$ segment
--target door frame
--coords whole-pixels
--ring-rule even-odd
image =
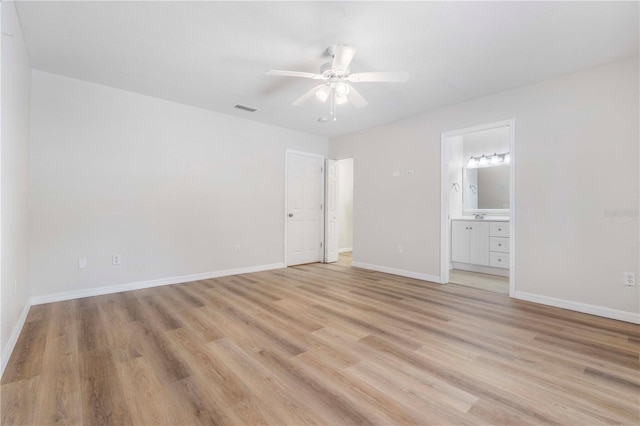
[[[352,159],[352,176],[351,176],[354,188],[352,191],[352,207],[353,205],[352,214],[352,232],[351,239],[352,237],[351,252],[353,256],[355,241],[355,200],[354,202],[355,196],[355,155],[350,155],[350,156],[338,158],[330,158],[338,162],[345,160]],[[337,253],[341,253],[339,248]],[[340,181],[340,174],[339,179]],[[339,213],[340,215],[340,208]]]
[[[515,272],[516,268],[516,236],[515,232],[516,216],[516,198],[515,183],[516,169],[515,118],[444,132],[441,135],[441,205],[440,256],[441,260],[440,271],[440,283],[445,284],[449,282],[450,249],[449,210],[449,151],[449,138],[459,136],[470,133],[502,127],[509,127],[510,176],[510,249],[509,288],[509,296],[514,297],[516,290]]]
[[[288,184],[289,154],[293,154],[317,158],[321,159],[322,169],[320,195],[322,206],[320,233],[320,240],[322,244],[320,262],[324,262],[325,258],[324,253],[324,247],[325,243],[324,238],[324,225],[326,213],[325,214],[326,208],[324,207],[325,199],[325,177],[326,173],[325,166],[325,156],[318,154],[312,153],[289,149],[285,149],[285,156],[284,195],[284,210],[283,214],[284,226],[284,267],[288,267]]]
[[[339,260],[339,227],[340,218],[339,181],[339,169],[338,160],[327,158],[324,165],[324,186],[325,190],[324,197],[324,258],[324,263],[331,263]],[[337,256],[336,260],[331,260],[329,242],[331,240],[330,231],[331,227],[330,226],[331,221],[330,218],[331,211],[330,210],[330,176],[331,161],[335,169],[335,193],[337,196],[335,202],[335,214],[336,216],[334,220],[335,224],[335,255]]]

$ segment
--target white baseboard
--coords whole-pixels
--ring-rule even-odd
[[[410,271],[393,268],[384,266],[375,265],[359,262],[353,261],[351,266],[355,267],[380,272],[426,281],[437,283],[441,283],[439,276],[432,275]]]
[[[353,251],[353,248],[351,247],[347,247],[349,248],[340,248],[338,249],[338,253],[351,252]]]
[[[27,301],[21,313],[13,330],[5,347],[2,351],[0,365],[0,378],[3,375],[11,355],[12,354],[18,339],[26,320],[31,304]]]
[[[284,268],[284,263],[262,265],[202,273],[172,277],[109,286],[65,292],[42,296],[35,296],[31,298],[31,305],[35,305],[54,302],[108,294],[154,287],[189,282],[226,276],[243,274]]]
[[[600,306],[588,304],[545,296],[524,292],[516,291],[512,297],[518,299],[575,311],[603,317],[633,323],[640,324],[640,314],[636,313],[618,310]]]

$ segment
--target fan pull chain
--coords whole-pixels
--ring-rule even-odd
[[[333,122],[337,121],[337,115],[336,117],[337,112],[336,103],[336,99],[337,95],[335,90],[332,86],[330,93],[330,116]]]

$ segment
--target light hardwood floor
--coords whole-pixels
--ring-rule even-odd
[[[503,294],[509,294],[509,278],[500,276],[478,273],[462,270],[452,269],[450,272],[449,283],[454,284],[461,285],[487,291],[490,291]]]
[[[535,425],[638,424],[640,326],[514,300],[502,295],[456,286],[444,286],[338,265],[311,265],[35,306],[31,310],[1,384],[2,424],[181,424],[269,424],[273,425],[330,424],[482,424]]]
[[[339,254],[339,258],[338,262],[336,262],[337,265],[344,266],[351,266],[352,264],[352,252],[344,252]]]

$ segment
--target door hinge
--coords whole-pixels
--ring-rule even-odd
[[[320,243],[320,247],[322,248],[323,247],[323,243],[321,241]]]
[[[323,208],[323,204],[321,204],[320,207],[321,211]]]
[[[321,174],[323,171],[323,167],[321,167]]]

